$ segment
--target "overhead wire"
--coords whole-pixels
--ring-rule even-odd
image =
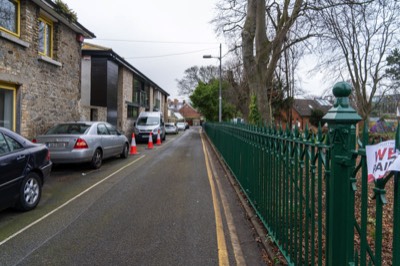
[[[127,42],[142,43],[151,43],[170,44],[192,44],[196,45],[201,44],[219,44],[216,42],[192,42],[174,41],[160,41],[152,40],[154,41],[148,40],[137,40],[119,39],[102,39],[96,38],[96,40],[103,41],[123,42]]]
[[[193,51],[179,53],[175,53],[162,55],[152,56],[147,56],[131,57],[127,57],[124,59],[140,59],[157,58],[173,56],[177,56],[181,55],[192,54],[204,51],[206,51],[214,49],[215,48],[206,48],[208,49],[204,49]]]
[[[196,45],[213,44],[217,44],[217,42],[200,42],[168,41],[146,40],[138,40],[120,39],[98,38],[94,39],[97,41],[122,42],[139,43],[144,43],[165,44],[183,44]],[[183,55],[192,54],[200,52],[207,51],[215,49],[214,46],[213,48],[209,48],[191,51],[178,53],[174,53],[158,55],[140,56],[135,56],[123,57],[128,60],[133,59],[145,59],[158,58],[176,56]]]

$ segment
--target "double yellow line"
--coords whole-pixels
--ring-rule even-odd
[[[220,183],[218,179],[217,174],[213,167],[209,152],[205,144],[204,137],[200,132],[207,171],[209,183],[211,188],[212,198],[216,224],[216,231],[217,237],[218,253],[219,265],[224,266],[229,265],[229,260],[227,246],[225,237],[224,232],[224,227],[222,219],[221,207],[222,207],[226,220],[232,245],[234,256],[236,261],[236,265],[246,265],[246,263],[241,249],[233,219],[229,206],[228,202],[222,189]],[[220,202],[217,194],[219,194],[221,200],[221,204]]]

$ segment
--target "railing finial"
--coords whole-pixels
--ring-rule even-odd
[[[323,118],[323,121],[332,124],[341,123],[350,124],[354,124],[360,121],[361,117],[357,113],[349,104],[349,97],[351,93],[351,85],[346,82],[339,82],[334,85],[333,89],[333,93],[336,98],[334,105],[327,113]]]

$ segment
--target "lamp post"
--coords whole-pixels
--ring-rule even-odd
[[[203,58],[207,59],[211,58],[215,58],[219,60],[219,111],[218,118],[220,123],[222,120],[222,97],[221,93],[222,83],[222,46],[220,42],[220,49],[219,57],[217,57],[209,55],[203,55]]]

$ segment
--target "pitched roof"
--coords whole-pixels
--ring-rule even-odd
[[[184,117],[178,112],[172,112],[172,115],[176,117],[176,119],[180,120],[184,120]]]
[[[112,49],[108,47],[102,46],[95,44],[84,42],[82,46],[82,50],[86,50],[103,51],[112,51]]]
[[[183,117],[188,118],[200,118],[201,116],[192,106],[186,103],[185,103],[182,108],[179,109],[179,113],[182,114]]]
[[[305,117],[310,117],[311,115],[312,110],[314,110],[318,109],[324,112],[324,115],[332,106],[328,101],[320,99],[295,99],[294,101],[293,108],[298,112],[300,116]]]
[[[94,33],[93,33],[87,29],[77,21],[73,21],[69,19],[64,15],[57,11],[57,6],[53,1],[49,0],[31,0],[36,4],[42,9],[55,18],[77,33],[79,33],[83,35],[86,39],[91,39],[96,37]]]

